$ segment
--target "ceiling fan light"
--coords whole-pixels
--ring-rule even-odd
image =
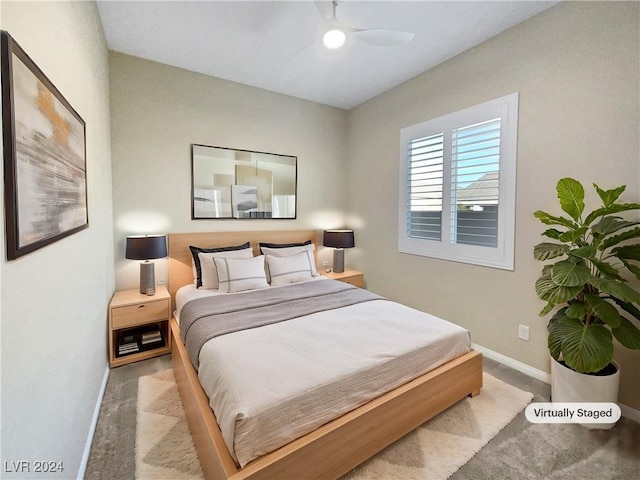
[[[338,49],[342,47],[345,43],[346,39],[346,34],[340,29],[335,28],[327,31],[324,35],[322,40],[325,47],[329,49]]]

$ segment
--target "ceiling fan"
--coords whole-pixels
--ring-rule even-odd
[[[345,24],[337,19],[336,11],[339,4],[337,0],[331,2],[332,9],[330,18],[327,14],[325,7],[328,2],[318,1],[315,2],[318,10],[325,21],[326,29],[323,35],[322,40],[324,46],[329,49],[340,49],[345,43],[348,36],[352,36],[366,43],[377,46],[394,46],[408,43],[414,38],[414,33],[385,29],[357,29]]]

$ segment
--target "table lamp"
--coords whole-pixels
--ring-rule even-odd
[[[333,256],[333,272],[340,273],[344,272],[344,248],[352,248],[355,246],[354,239],[354,234],[353,230],[347,229],[338,229],[334,230],[325,230],[323,237],[323,246],[331,247],[335,248]]]
[[[140,293],[152,296],[155,295],[155,282],[154,263],[148,260],[167,257],[166,235],[146,235],[144,236],[129,236],[126,240],[126,251],[125,258],[133,260],[144,260],[140,265]]]

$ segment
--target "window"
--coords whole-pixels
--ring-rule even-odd
[[[518,94],[514,93],[482,104],[402,129],[401,134],[399,211],[399,252],[513,270],[515,215],[515,177],[516,167]]]

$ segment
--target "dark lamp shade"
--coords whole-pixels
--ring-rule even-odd
[[[353,230],[342,229],[340,230],[325,230],[323,237],[323,246],[337,248],[353,248],[355,245],[354,238],[354,234]]]
[[[167,257],[167,252],[166,235],[152,235],[150,236],[135,236],[127,237],[126,242],[126,251],[125,255],[126,259],[137,260],[146,260]]]

